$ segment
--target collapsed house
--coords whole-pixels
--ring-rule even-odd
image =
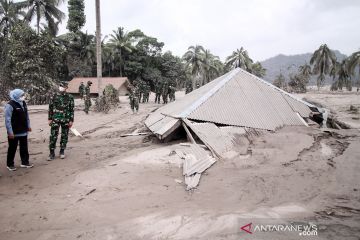
[[[190,141],[196,144],[195,138],[200,139],[212,153],[217,158],[223,158],[227,152],[234,150],[237,136],[245,135],[250,132],[255,131],[274,131],[284,126],[299,126],[303,125],[308,126],[311,116],[319,116],[323,111],[312,104],[306,102],[239,68],[233,70],[186,95],[182,98],[166,105],[160,108],[154,112],[146,119],[145,124],[160,140],[169,141],[180,130],[185,130]],[[210,166],[214,162],[211,160],[204,160],[202,164],[196,163],[203,168],[206,163]],[[196,161],[193,158],[195,154],[190,154],[194,165]],[[181,156],[185,159],[186,153]],[[238,146],[235,150],[239,150],[239,143]],[[189,165],[184,162],[184,166]],[[197,172],[192,170],[191,173]]]

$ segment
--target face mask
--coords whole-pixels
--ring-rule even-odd
[[[59,87],[59,91],[62,92],[64,92],[66,89],[63,87]]]
[[[24,96],[22,96],[18,99],[21,101],[25,101],[26,97]]]

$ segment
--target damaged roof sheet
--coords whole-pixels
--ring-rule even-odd
[[[188,119],[225,125],[270,130],[275,130],[285,125],[304,125],[303,120],[298,116],[309,117],[311,104],[307,103],[261,79],[239,68],[237,68],[186,95],[182,98],[177,100],[162,107],[149,116],[145,123],[147,127],[159,136],[165,131],[168,135],[176,128],[175,121],[171,122],[170,119]],[[159,127],[154,127],[163,120],[168,124],[166,132],[165,129],[158,131]]]

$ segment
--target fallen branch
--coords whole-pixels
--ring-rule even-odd
[[[86,194],[86,196],[91,194],[95,192],[96,190],[96,188],[93,189]]]

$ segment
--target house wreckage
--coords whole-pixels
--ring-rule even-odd
[[[146,119],[145,124],[160,140],[167,141],[172,139],[178,134],[185,131],[191,143],[176,152],[183,160],[183,173],[188,190],[194,188],[198,185],[201,174],[219,159],[223,159],[238,154],[247,154],[249,142],[247,136],[267,131],[274,131],[285,126],[308,126],[312,123],[316,122],[322,125],[326,124],[327,115],[328,111],[302,100],[287,92],[239,68],[237,68],[191,92],[183,97],[156,110]],[[210,150],[211,154],[206,151],[206,147]],[[204,144],[197,144],[200,140]]]

